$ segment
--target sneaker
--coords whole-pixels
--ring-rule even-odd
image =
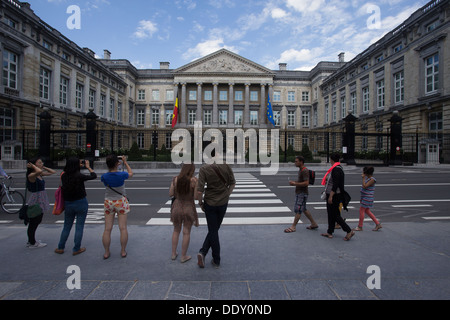
[[[211,261],[211,264],[217,269],[221,268],[220,267],[220,264],[217,264],[214,260],[213,258]]]
[[[47,246],[47,244],[40,241],[35,241],[37,242],[33,245],[29,244],[27,244],[28,248],[42,248]]]
[[[197,255],[198,261],[198,265],[200,268],[204,268],[205,267],[204,256],[202,253],[198,253]]]

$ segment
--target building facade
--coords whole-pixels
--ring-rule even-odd
[[[85,115],[92,109],[97,116],[98,148],[128,148],[135,141],[141,149],[148,149],[155,140],[145,132],[158,131],[157,145],[171,147],[171,123],[175,98],[179,100],[179,115],[177,128],[194,129],[194,121],[201,121],[204,129],[219,128],[265,129],[274,127],[267,121],[266,108],[269,96],[272,104],[276,127],[288,132],[280,146],[291,144],[299,151],[303,144],[310,144],[313,151],[320,151],[322,147],[308,137],[310,132],[321,131],[332,133],[331,149],[340,150],[344,118],[351,112],[357,118],[356,131],[371,133],[387,131],[393,112],[398,112],[403,119],[403,131],[425,134],[439,142],[441,161],[450,162],[450,83],[447,79],[450,71],[450,45],[447,37],[450,17],[450,1],[434,0],[417,11],[402,24],[349,62],[345,62],[343,52],[335,62],[321,62],[310,71],[289,71],[286,64],[280,64],[278,70],[270,70],[233,52],[223,49],[176,69],[170,69],[170,62],[161,62],[159,69],[136,69],[127,59],[111,59],[111,53],[105,49],[103,59],[98,59],[90,49],[80,47],[36,16],[28,3],[8,0],[0,3],[0,49],[3,60],[2,80],[0,84],[0,144],[7,145],[10,140],[25,148],[37,148],[39,143],[36,133],[43,108],[48,109],[52,116],[52,128],[57,134],[53,140],[53,147],[60,149],[71,147],[83,149],[86,143],[83,133],[85,126]],[[372,141],[362,136],[357,140],[357,149],[385,149],[382,139]]]

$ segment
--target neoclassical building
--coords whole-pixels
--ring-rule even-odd
[[[403,131],[430,134],[438,141],[442,160],[450,163],[450,80],[450,47],[448,37],[450,14],[450,0],[433,0],[417,11],[402,24],[347,63],[343,52],[332,62],[320,62],[310,71],[292,71],[283,62],[277,70],[272,70],[230,51],[223,49],[172,70],[169,62],[160,62],[160,69],[138,69],[126,59],[111,59],[111,53],[105,49],[103,59],[97,59],[93,50],[80,47],[40,19],[32,10],[30,4],[13,0],[6,0],[0,4],[0,49],[3,60],[2,80],[0,84],[0,144],[8,146],[8,141],[14,141],[25,148],[38,147],[35,131],[39,129],[39,115],[45,107],[52,115],[52,129],[58,133],[54,141],[55,148],[73,147],[84,148],[85,115],[92,109],[97,116],[98,144],[100,148],[116,147],[126,148],[136,141],[141,149],[147,149],[154,141],[151,132],[158,132],[157,143],[170,148],[171,121],[176,97],[179,102],[178,128],[194,128],[194,121],[201,121],[204,128],[239,128],[246,129],[274,128],[267,120],[266,109],[269,95],[273,109],[276,127],[288,131],[287,142],[299,150],[304,143],[311,143],[307,133],[319,131],[342,133],[344,119],[350,111],[357,119],[356,130],[369,133],[387,131],[393,112],[398,112],[403,119]],[[362,137],[360,137],[357,148],[385,148]],[[339,149],[342,141],[338,136],[333,136],[331,149]]]

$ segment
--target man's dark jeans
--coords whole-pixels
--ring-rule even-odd
[[[212,249],[212,255],[215,264],[220,265],[220,248],[219,235],[218,233],[227,209],[227,204],[220,206],[210,206],[204,201],[204,207],[207,223],[208,229],[208,233],[201,248],[199,252],[206,256],[210,248]]]

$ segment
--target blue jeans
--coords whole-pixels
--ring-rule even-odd
[[[58,249],[65,249],[65,245],[71,231],[75,219],[76,217],[76,226],[75,231],[73,252],[79,251],[81,247],[81,243],[83,235],[85,221],[87,216],[88,208],[88,202],[86,198],[74,201],[65,201],[65,212],[64,225],[58,246]]]
[[[209,206],[205,201],[204,206],[208,229],[208,233],[205,239],[202,247],[199,252],[206,256],[210,248],[212,249],[212,256],[214,261],[218,266],[220,263],[220,248],[219,235],[218,233],[227,209],[227,204],[220,206]]]

